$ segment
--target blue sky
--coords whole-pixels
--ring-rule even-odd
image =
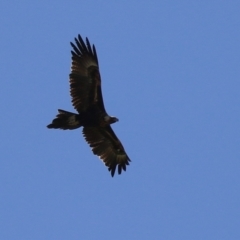
[[[0,49],[1,83],[0,105],[1,109],[0,212],[0,239],[16,240],[41,239],[113,239],[216,240],[240,239],[240,141],[239,114],[240,98],[239,92],[240,86],[240,24],[240,1],[130,1],[63,1],[53,2],[21,1],[1,1],[0,7],[1,41]],[[132,162],[125,172],[112,178],[103,163],[93,154],[83,138],[80,129],[73,131],[50,130],[46,128],[56,114],[58,108],[73,111],[69,91],[68,76],[70,68],[70,43],[79,33],[96,45],[99,60],[105,106],[109,114],[117,117],[121,120],[113,125],[113,129],[122,142]]]

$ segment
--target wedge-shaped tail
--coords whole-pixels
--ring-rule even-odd
[[[74,113],[69,112],[64,110],[58,109],[58,113],[55,119],[53,119],[52,123],[47,126],[48,128],[68,130],[72,130],[78,128],[82,126],[80,122],[79,115]]]

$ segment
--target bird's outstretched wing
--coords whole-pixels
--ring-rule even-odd
[[[71,43],[73,49],[72,54],[72,61],[70,77],[70,92],[72,99],[72,103],[74,107],[79,113],[85,111],[90,107],[96,103],[100,109],[105,112],[101,89],[101,79],[100,75],[97,55],[96,50],[94,44],[92,47],[88,39],[86,37],[86,44],[83,40],[79,34],[77,39],[75,37],[75,44]]]
[[[121,174],[122,170],[126,171],[126,165],[129,165],[130,160],[125,151],[124,148],[112,129],[110,125],[105,127],[84,127],[83,129],[83,133],[84,137],[92,149],[93,153],[98,156],[100,157],[100,159],[105,163],[113,178],[116,168],[117,164],[118,166],[118,174]]]

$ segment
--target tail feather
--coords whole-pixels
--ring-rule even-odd
[[[81,127],[80,118],[78,114],[72,113],[64,110],[58,109],[58,113],[55,119],[53,119],[52,123],[46,126],[51,129],[55,129],[72,130]]]

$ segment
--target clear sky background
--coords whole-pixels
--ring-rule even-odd
[[[240,240],[240,94],[240,0],[168,1],[91,1],[27,1],[1,1],[0,6],[0,70],[1,74],[0,105],[1,112],[0,173],[0,240],[100,239],[111,240],[153,239],[174,240]],[[55,117],[58,108],[73,111],[69,91],[68,76],[70,68],[70,43],[79,33],[96,45],[99,60],[105,106],[109,114],[117,117],[121,120],[113,125],[113,129],[122,142],[132,162],[125,172],[112,178],[106,167],[91,151],[81,134],[81,129],[70,131],[50,130],[45,127]]]

